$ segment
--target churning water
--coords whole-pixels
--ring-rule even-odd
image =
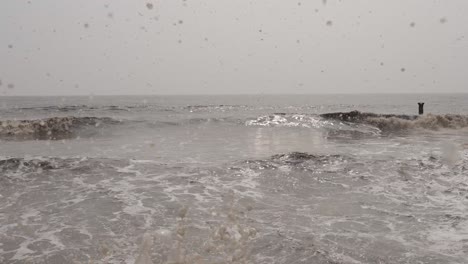
[[[0,99],[0,263],[323,263],[467,263],[468,253],[468,95],[347,95],[323,96],[78,97],[52,98],[5,97]],[[416,117],[418,100],[426,102],[426,116]]]

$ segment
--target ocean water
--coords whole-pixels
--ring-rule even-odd
[[[468,95],[320,95],[188,96],[0,97],[0,263],[311,263],[466,263],[468,258]],[[426,115],[416,116],[419,101],[425,102]]]

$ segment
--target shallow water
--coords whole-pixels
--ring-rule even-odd
[[[468,258],[468,126],[467,121],[468,99],[467,95],[386,95],[338,96],[251,96],[127,97],[4,98],[0,99],[0,253],[0,263],[465,263]],[[325,113],[354,111],[413,116],[417,111],[417,101],[425,101],[428,114],[415,120],[384,116],[349,120],[324,117]]]

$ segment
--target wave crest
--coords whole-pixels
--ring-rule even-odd
[[[438,130],[441,129],[459,129],[468,127],[468,116],[464,115],[457,115],[451,114],[439,115],[429,114],[422,116],[400,115],[384,114],[366,113],[362,113],[358,111],[352,111],[350,112],[342,112],[322,114],[321,117],[328,119],[337,120],[345,122],[367,124],[386,132],[395,132],[416,129]]]
[[[39,139],[37,140],[50,139],[55,140],[73,137],[78,130],[85,127],[99,127],[102,125],[116,124],[121,122],[111,118],[103,117],[54,117],[35,120],[8,120],[0,121],[0,138],[9,139]]]
[[[277,127],[294,127],[315,128],[319,128],[331,125],[333,124],[330,121],[322,119],[316,116],[299,114],[292,114],[292,115],[281,113],[277,113],[272,115],[261,116],[256,119],[246,121],[246,126],[254,126]]]
[[[435,115],[429,114],[422,117],[412,120],[407,120],[396,117],[375,117],[369,118],[365,121],[369,124],[375,126],[384,131],[390,131],[388,132],[416,129],[438,130],[441,129],[459,129],[463,128],[468,127],[468,117],[460,115]]]
[[[258,117],[257,119],[245,121],[247,126],[279,127],[296,127],[317,129],[322,130],[327,133],[331,137],[347,137],[358,138],[364,136],[379,136],[382,131],[374,126],[372,126],[365,124],[359,124],[348,122],[337,121],[329,118],[328,119],[317,115],[293,114],[278,113],[271,115]]]

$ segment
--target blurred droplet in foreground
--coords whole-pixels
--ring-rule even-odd
[[[442,158],[442,162],[448,166],[454,166],[460,159],[461,158],[460,153],[458,148],[454,143],[450,142],[444,142],[442,146],[441,145]]]

